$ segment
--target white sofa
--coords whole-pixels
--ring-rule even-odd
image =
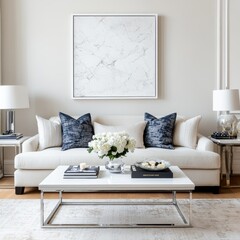
[[[135,149],[134,153],[128,153],[124,160],[127,165],[133,164],[137,161],[142,161],[148,158],[154,158],[167,160],[173,165],[179,166],[191,180],[195,183],[196,187],[210,187],[214,192],[218,192],[220,184],[220,155],[214,152],[214,144],[207,138],[198,133],[196,143],[196,148],[191,148],[179,146],[175,146],[174,150],[153,147],[149,148],[139,148]],[[97,155],[93,153],[89,154],[86,148],[75,148],[64,151],[61,150],[61,147],[55,147],[47,148],[43,150],[39,150],[39,135],[37,134],[23,143],[22,152],[15,157],[15,174],[14,172],[15,190],[16,194],[23,194],[24,190],[24,187],[38,187],[39,183],[52,171],[59,165],[76,165],[84,161],[90,165],[104,165],[106,161],[105,159],[99,159]],[[106,125],[129,125],[143,120],[143,116],[92,116],[92,122],[97,122]],[[59,117],[53,117],[51,120],[60,122]],[[176,124],[181,117],[177,116]]]

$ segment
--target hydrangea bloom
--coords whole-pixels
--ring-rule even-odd
[[[93,136],[93,140],[87,145],[89,146],[88,151],[89,153],[94,152],[98,154],[99,158],[107,157],[111,160],[124,156],[130,151],[130,152],[134,152],[136,143],[136,139],[129,137],[129,135],[125,132],[117,132],[113,133],[109,132],[107,133],[97,134]]]

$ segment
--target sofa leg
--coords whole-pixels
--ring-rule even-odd
[[[15,187],[15,194],[18,195],[22,195],[24,192],[25,187]]]
[[[211,188],[213,189],[212,190],[213,194],[219,194],[220,192],[220,186],[215,186]]]
[[[194,191],[197,192],[210,192],[214,194],[219,194],[220,192],[220,186],[196,186]]]

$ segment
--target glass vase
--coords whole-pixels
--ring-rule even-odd
[[[109,172],[114,173],[123,173],[124,171],[124,164],[121,158],[115,158],[117,159],[109,160],[107,161],[105,165],[105,167],[108,171],[109,169]]]
[[[237,127],[236,126],[237,130],[237,138],[240,139],[240,120],[238,120]]]

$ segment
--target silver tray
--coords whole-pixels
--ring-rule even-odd
[[[160,162],[164,163],[165,167],[161,168],[157,168],[157,167],[152,168],[149,164],[149,166],[143,166],[142,163],[146,163],[152,161],[154,160],[149,160],[149,161],[136,162],[135,165],[136,166],[141,168],[142,169],[152,171],[161,171],[170,167],[171,166],[169,162],[164,160],[155,160],[154,161],[158,163]]]

